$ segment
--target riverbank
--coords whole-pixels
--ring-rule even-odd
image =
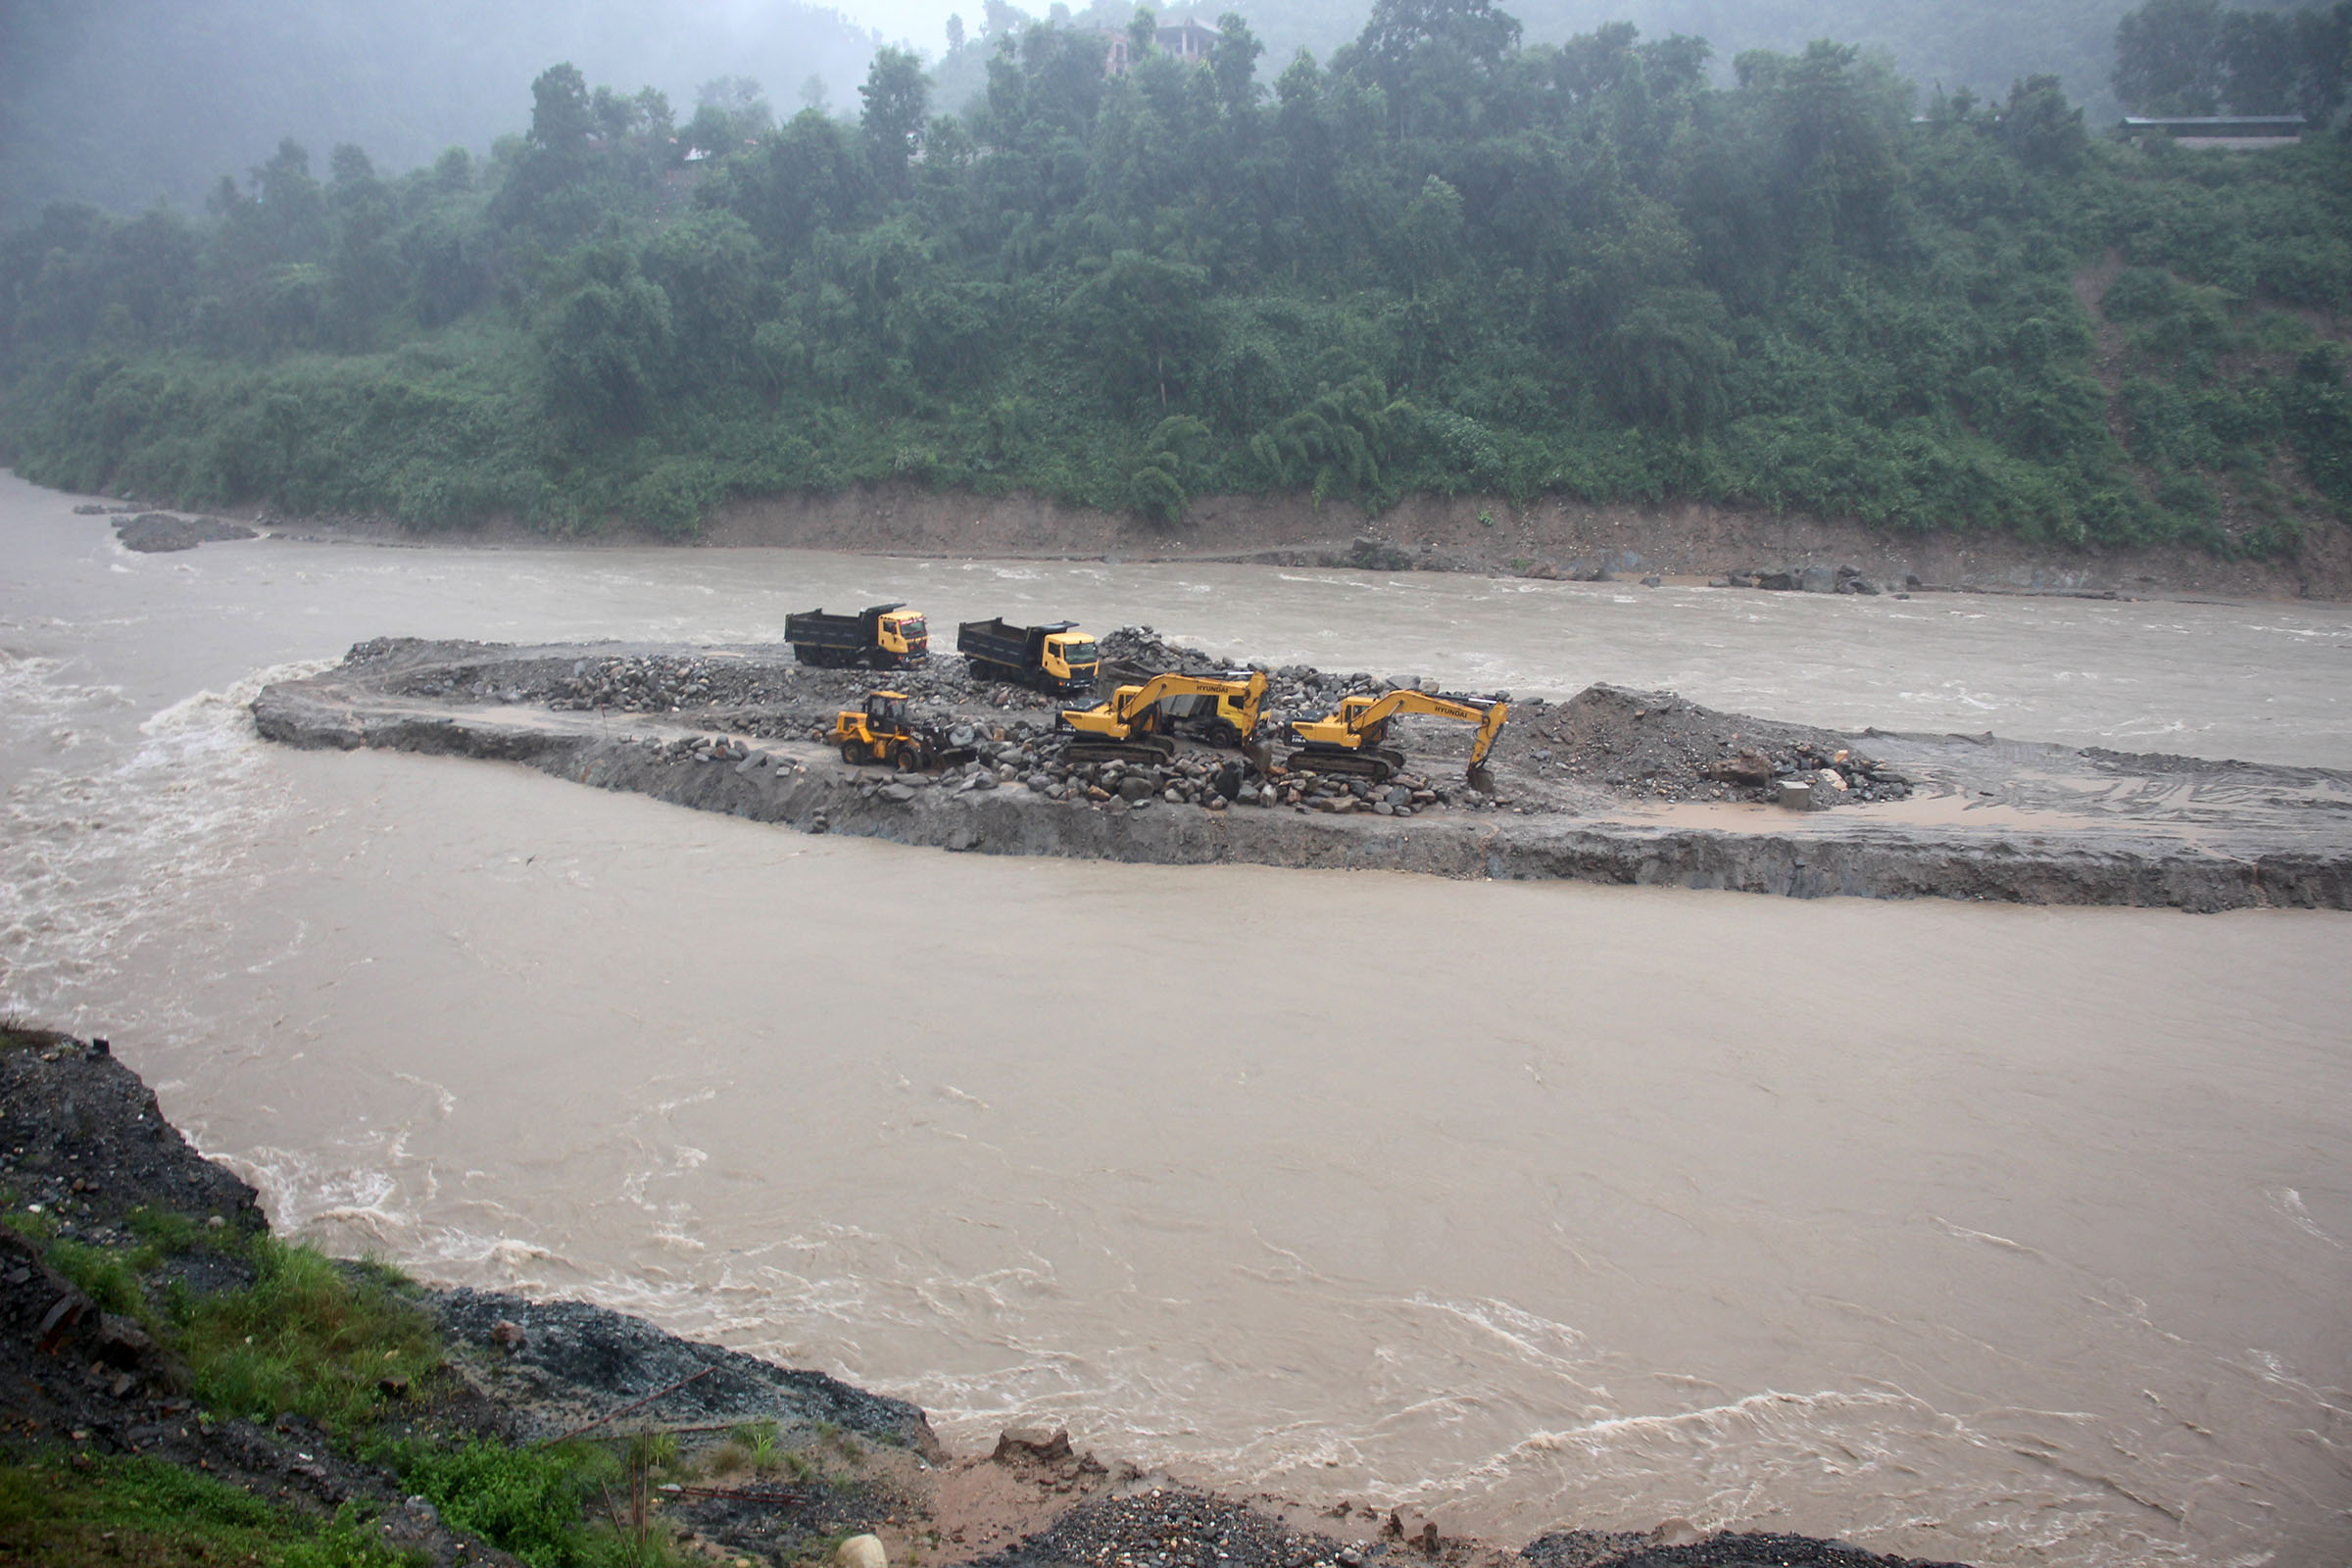
[[[820,1563],[845,1536],[874,1534],[893,1564],[1052,1568],[1150,1562],[1157,1568],[1607,1568],[1810,1563],[1832,1568],[1901,1568],[1905,1562],[1800,1537],[1700,1532],[1676,1519],[1641,1534],[1550,1530],[1519,1550],[1444,1533],[1441,1524],[1366,1496],[1303,1522],[1281,1498],[1232,1499],[1075,1451],[1059,1430],[1011,1429],[987,1455],[949,1455],[915,1405],[666,1333],[641,1319],[586,1303],[418,1286],[378,1265],[335,1265],[272,1237],[253,1187],[193,1150],[108,1044],[11,1025],[0,1033],[0,1560],[67,1566],[117,1560],[190,1562],[225,1555],[297,1567],[622,1562]]]
[[[954,659],[892,676],[978,755],[939,775],[887,775],[846,763],[823,738],[836,709],[857,703],[876,676],[802,668],[781,649],[573,644],[531,647],[392,640],[360,645],[335,670],[265,688],[254,705],[262,735],[303,749],[381,748],[518,762],[580,783],[794,827],[956,851],[1164,863],[1402,870],[1461,878],[1560,879],[1769,893],[2176,907],[2352,907],[2352,776],[2330,771],[2065,748],[1997,738],[1834,731],[1716,712],[1672,695],[1596,687],[1563,704],[1521,703],[1478,777],[1463,776],[1468,735],[1429,719],[1398,722],[1409,770],[1380,785],[1200,746],[1157,765],[1069,764],[1050,702],[1026,690],[970,681]],[[1341,675],[1291,665],[1274,672],[1269,726],[1411,678]],[[1131,627],[1103,640],[1163,667],[1200,660]]]
[[[671,547],[809,549],[873,555],[1001,560],[1202,562],[1579,579],[1663,580],[1747,586],[1781,577],[1801,591],[1811,567],[1824,592],[1857,580],[1885,590],[2035,595],[2352,600],[2352,526],[2327,522],[2309,530],[2292,560],[2228,559],[2187,543],[2099,552],[1965,529],[1895,533],[1851,519],[1688,502],[1648,506],[1590,504],[1555,496],[1519,507],[1497,497],[1410,495],[1377,516],[1294,496],[1202,497],[1180,525],[1058,503],[1024,493],[987,497],[892,483],[728,501],[688,537],[619,523],[589,534],[548,535],[505,517],[471,528],[418,534],[384,518],[286,515],[263,507],[231,508],[231,516],[281,537],[374,543],[518,548]],[[162,517],[147,507],[91,501],[87,509]]]

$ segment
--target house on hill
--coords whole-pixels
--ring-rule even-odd
[[[2262,150],[2295,144],[2300,140],[2307,122],[2302,115],[2279,116],[2126,117],[2118,129],[2124,138],[2139,144],[2152,136],[2165,136],[2183,147],[2207,150]]]
[[[1205,63],[1218,36],[1217,30],[1189,18],[1155,27],[1155,45],[1158,50],[1188,64]],[[1108,41],[1104,74],[1113,76],[1124,75],[1132,68],[1132,41],[1126,31],[1100,27],[1098,32]]]

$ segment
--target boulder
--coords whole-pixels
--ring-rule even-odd
[[[1072,1445],[1066,1429],[1025,1426],[1002,1430],[991,1459],[999,1463],[1059,1463],[1072,1457]]]
[[[1768,783],[1774,775],[1774,765],[1769,758],[1754,750],[1743,750],[1737,757],[1703,770],[1702,776],[1712,780],[1747,787],[1756,787]]]

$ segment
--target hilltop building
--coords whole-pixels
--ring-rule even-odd
[[[2262,150],[2298,143],[2306,126],[2305,117],[2298,115],[2279,116],[2160,117],[2126,117],[2118,129],[2124,138],[2138,143],[2152,136],[2167,136],[2181,147],[2209,150]]]
[[[1218,35],[1217,30],[1189,18],[1155,27],[1155,44],[1158,50],[1188,64],[1199,64],[1206,61]],[[1114,76],[1123,75],[1132,68],[1132,40],[1124,30],[1102,28],[1096,30],[1109,42],[1105,62],[1105,74]]]

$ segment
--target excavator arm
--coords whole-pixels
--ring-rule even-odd
[[[1078,760],[1082,748],[1092,760],[1106,760],[1112,756],[1172,755],[1175,744],[1160,733],[1164,714],[1162,705],[1171,699],[1201,697],[1217,699],[1218,717],[1246,743],[1256,729],[1268,682],[1263,672],[1235,672],[1229,676],[1207,677],[1167,671],[1138,685],[1118,687],[1109,700],[1091,709],[1061,710],[1059,725],[1075,735],[1071,756]]]
[[[1339,710],[1322,719],[1295,722],[1293,732],[1303,748],[1292,761],[1327,767],[1340,762],[1344,770],[1373,772],[1385,778],[1402,764],[1402,755],[1382,745],[1390,719],[1403,712],[1454,719],[1477,726],[1467,769],[1473,776],[1479,774],[1509,714],[1505,701],[1438,695],[1401,687],[1375,698],[1351,697],[1343,699]],[[1368,764],[1361,767],[1345,766],[1351,757]]]
[[[1171,698],[1202,696],[1220,699],[1220,714],[1228,716],[1245,739],[1254,730],[1267,687],[1267,676],[1255,671],[1230,677],[1209,677],[1171,672],[1156,675],[1140,685],[1119,687],[1108,701],[1089,710],[1064,710],[1060,715],[1063,726],[1078,732],[1123,740],[1136,731],[1152,732],[1156,728],[1161,704]]]

